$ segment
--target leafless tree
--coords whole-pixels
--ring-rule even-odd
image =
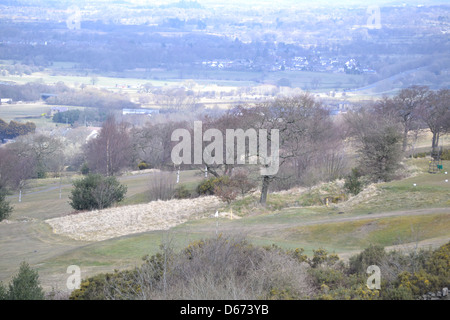
[[[325,134],[332,124],[330,119],[329,112],[325,110],[321,104],[308,94],[303,94],[298,96],[278,99],[272,102],[266,103],[255,108],[260,115],[255,123],[255,127],[268,129],[268,133],[272,129],[279,129],[279,144],[280,148],[279,163],[280,167],[287,165],[293,165],[296,169],[296,174],[301,175],[318,148],[323,141]],[[260,203],[264,204],[266,203],[269,186],[272,181],[277,178],[277,175],[263,175]],[[270,134],[267,139],[271,139]]]
[[[171,140],[171,134],[175,129],[188,127],[185,121],[177,122],[170,121],[166,123],[148,123],[144,126],[139,128],[133,128],[131,131],[133,151],[138,159],[145,161],[153,167],[161,168],[172,164],[171,159],[171,151],[174,143]]]
[[[438,147],[440,135],[450,132],[450,89],[442,89],[436,92],[430,92],[427,101],[421,106],[420,113],[421,118],[425,123],[428,127],[432,133],[432,149],[434,150]]]
[[[92,172],[100,173],[109,176],[117,175],[123,168],[131,166],[134,159],[133,158],[132,146],[130,138],[128,125],[124,122],[117,123],[114,116],[110,116],[104,123],[98,137],[89,141],[84,147],[84,153],[89,167]]]
[[[405,152],[408,144],[408,133],[417,127],[417,122],[420,121],[420,111],[427,102],[429,94],[429,88],[425,86],[413,86],[401,90],[397,95],[392,98],[384,98],[375,106],[375,110],[381,115],[385,116],[386,118],[391,117],[399,121],[403,127],[402,151]]]
[[[11,144],[8,148],[0,148],[0,188],[10,188],[14,190],[21,190],[25,187],[28,180],[34,177],[35,172],[36,162],[34,158],[30,156],[19,156],[12,147],[10,148]]]
[[[156,172],[151,174],[149,180],[149,189],[148,193],[149,201],[160,200],[169,200],[173,198],[175,194],[175,175],[171,172]]]

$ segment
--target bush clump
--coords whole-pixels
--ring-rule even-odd
[[[38,272],[35,270],[33,270],[27,262],[22,262],[19,268],[18,274],[14,277],[6,289],[0,282],[0,300],[44,300],[45,298],[44,292],[40,284]]]
[[[123,200],[127,191],[127,187],[119,183],[116,177],[104,177],[99,174],[88,174],[83,178],[73,182],[73,188],[69,197],[70,201],[69,204],[76,210],[98,210],[110,207],[116,203]]]
[[[1,221],[8,218],[13,210],[13,208],[10,204],[6,199],[6,195],[4,191],[0,188],[0,221]]]
[[[353,168],[350,174],[345,178],[344,189],[351,194],[356,195],[362,191],[364,187],[364,184],[361,179],[361,175],[358,169],[357,168]]]

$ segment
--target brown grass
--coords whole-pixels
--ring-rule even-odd
[[[118,207],[92,211],[45,220],[52,228],[54,233],[64,235],[76,240],[91,241],[99,241],[125,235],[156,230],[167,230],[177,225],[192,219],[198,218],[213,214],[220,207],[221,202],[214,196],[191,199],[160,201],[155,201],[145,204],[132,205],[124,207]]]

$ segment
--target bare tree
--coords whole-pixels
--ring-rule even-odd
[[[321,143],[322,138],[331,125],[329,114],[313,97],[308,94],[303,94],[298,96],[290,98],[282,98],[262,105],[256,108],[259,115],[255,124],[259,128],[263,128],[268,129],[269,133],[273,128],[279,130],[279,144],[280,148],[279,161],[279,166],[290,165],[294,165],[298,175],[306,166],[299,166],[300,161],[307,159],[312,156],[316,145]],[[270,183],[275,179],[277,179],[277,175],[264,175],[261,178],[262,184],[260,203],[265,205]],[[270,141],[271,137],[268,133],[268,138]]]
[[[30,156],[19,156],[12,147],[12,145],[9,145],[8,148],[0,148],[0,188],[10,188],[14,190],[22,190],[26,186],[26,182],[30,179],[34,177],[36,163],[34,158]]]
[[[450,132],[450,89],[442,89],[436,92],[430,92],[426,103],[421,106],[420,113],[421,118],[426,124],[432,133],[432,149],[434,150],[438,147],[440,135]]]
[[[84,149],[85,156],[90,170],[108,176],[112,176],[118,174],[122,169],[131,165],[133,158],[132,146],[129,135],[128,125],[124,122],[116,123],[114,116],[110,116],[104,123],[98,137],[89,141]]]
[[[184,128],[188,125],[184,122],[174,122],[170,121],[166,123],[156,123],[152,124],[148,123],[143,127],[139,128],[133,128],[131,131],[132,143],[132,147],[137,159],[145,161],[153,167],[162,167],[171,164],[171,151],[174,143],[171,140],[171,135],[174,130],[180,128]]]
[[[33,159],[36,177],[43,177],[48,172],[59,172],[61,163],[64,162],[64,151],[63,153],[64,146],[61,139],[43,134],[32,134],[24,136],[17,139],[17,141],[10,146],[10,150],[18,156],[18,157],[23,158]]]
[[[429,89],[425,86],[413,86],[401,90],[394,98],[384,98],[375,106],[375,110],[380,114],[386,117],[392,117],[400,122],[403,127],[402,151],[405,152],[408,144],[408,133],[416,127],[416,123],[420,120],[420,109],[427,104]]]

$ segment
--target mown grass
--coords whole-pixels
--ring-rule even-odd
[[[285,237],[287,240],[319,246],[332,246],[337,251],[360,249],[373,244],[385,246],[421,241],[426,239],[444,236],[450,236],[450,214],[433,214],[431,215],[404,216],[370,219],[322,224],[293,228],[285,230]]]

